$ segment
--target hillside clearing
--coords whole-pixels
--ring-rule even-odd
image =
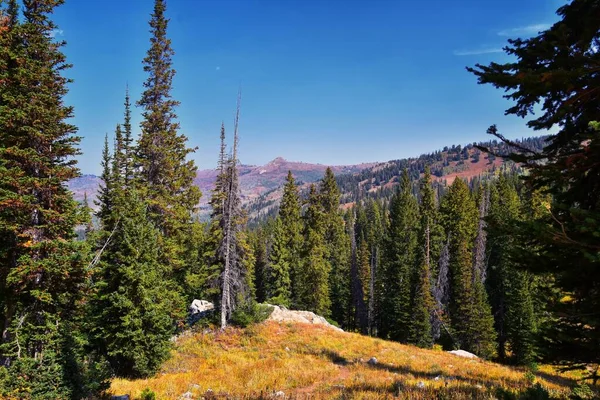
[[[533,386],[532,376],[527,376],[525,370],[506,367],[486,361],[466,359],[437,350],[426,350],[351,333],[336,331],[323,326],[294,323],[279,323],[271,321],[244,329],[230,328],[223,332],[210,330],[185,334],[178,338],[171,358],[154,378],[130,381],[115,378],[110,389],[113,394],[130,394],[135,400],[146,387],[152,389],[159,399],[178,399],[185,393],[192,398],[212,397],[229,398],[271,398],[276,393],[287,398],[379,398],[429,399],[433,398],[456,399],[484,399],[499,398],[501,392],[519,393]],[[535,379],[556,398],[566,398],[575,381],[554,372],[547,366],[536,373]],[[373,357],[377,359],[376,363],[368,361]]]

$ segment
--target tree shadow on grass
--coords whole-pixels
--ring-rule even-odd
[[[466,393],[472,388],[477,394],[484,387],[490,390],[495,389],[509,388],[516,389],[523,389],[523,381],[512,379],[503,378],[499,379],[486,379],[478,377],[470,378],[455,374],[447,374],[439,372],[426,372],[416,370],[406,365],[392,365],[380,362],[365,362],[361,360],[349,360],[342,356],[337,352],[326,349],[314,353],[318,356],[326,356],[333,364],[344,366],[352,364],[359,364],[370,368],[400,375],[410,375],[416,379],[425,381],[442,379],[446,387],[450,384],[460,383],[463,387],[461,390]],[[556,377],[549,374],[539,373],[540,377],[548,381],[567,387],[573,386],[573,381],[566,378]],[[450,391],[457,391],[456,386]]]

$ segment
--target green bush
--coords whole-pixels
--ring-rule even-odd
[[[529,388],[523,393],[519,397],[520,400],[549,400],[550,396],[547,390],[538,383],[533,386]]]
[[[330,318],[325,317],[327,318],[325,318],[328,323],[338,328],[340,328],[340,325],[337,323],[338,322]]]
[[[584,400],[591,399],[595,398],[595,394],[592,390],[587,384],[583,383],[581,383],[572,389],[570,398],[574,400]]]
[[[142,391],[140,398],[140,400],[156,400],[156,395],[151,389],[147,388],[146,388]]]
[[[536,378],[535,374],[531,371],[527,371],[524,376],[526,381],[530,384],[536,383],[535,382]]]
[[[231,319],[231,324],[240,327],[244,328],[250,325],[260,323],[266,320],[271,314],[273,310],[273,307],[268,305],[255,303],[248,303],[250,304],[240,307],[233,312]]]

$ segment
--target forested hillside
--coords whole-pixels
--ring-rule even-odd
[[[465,146],[457,145],[448,146],[434,152],[421,155],[419,157],[381,162],[364,168],[357,172],[342,171],[337,173],[336,180],[341,192],[341,206],[346,209],[354,205],[356,201],[368,198],[389,201],[399,184],[401,175],[404,170],[408,170],[411,181],[416,182],[423,176],[426,167],[429,166],[433,179],[435,190],[441,195],[453,181],[457,177],[468,180],[485,178],[507,170],[518,173],[522,171],[519,165],[512,162],[506,163],[502,156],[510,153],[510,146],[501,141],[495,140],[486,142],[474,143]],[[277,187],[249,201],[245,206],[248,211],[250,221],[253,225],[275,215],[282,195],[282,187]],[[541,151],[547,138],[543,136],[523,139],[515,142],[533,151]],[[315,182],[323,176],[318,174],[314,179],[310,180],[299,178],[306,184],[301,185],[300,191],[306,196],[311,182]],[[482,146],[490,149],[491,153],[483,152],[475,146]],[[415,185],[414,190],[416,195],[417,190]]]

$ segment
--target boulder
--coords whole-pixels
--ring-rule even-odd
[[[200,300],[194,299],[189,308],[189,311],[191,315],[195,315],[199,313],[205,313],[205,312],[214,310],[214,304],[205,300]]]
[[[214,311],[214,304],[206,300],[202,300],[194,299],[189,308],[188,324],[191,326]]]
[[[368,364],[373,365],[377,365],[378,362],[377,358],[373,357],[372,357],[368,360]]]
[[[120,395],[118,396],[111,396],[110,399],[113,400],[130,400],[130,396],[128,395]]]
[[[308,311],[304,311],[288,310],[285,306],[269,305],[274,309],[267,320],[283,322],[295,322],[311,324],[323,325],[342,332],[343,330],[331,324],[324,318]]]
[[[479,357],[474,354],[471,353],[463,350],[453,350],[448,352],[449,353],[458,356],[466,358],[474,359],[478,359]]]

